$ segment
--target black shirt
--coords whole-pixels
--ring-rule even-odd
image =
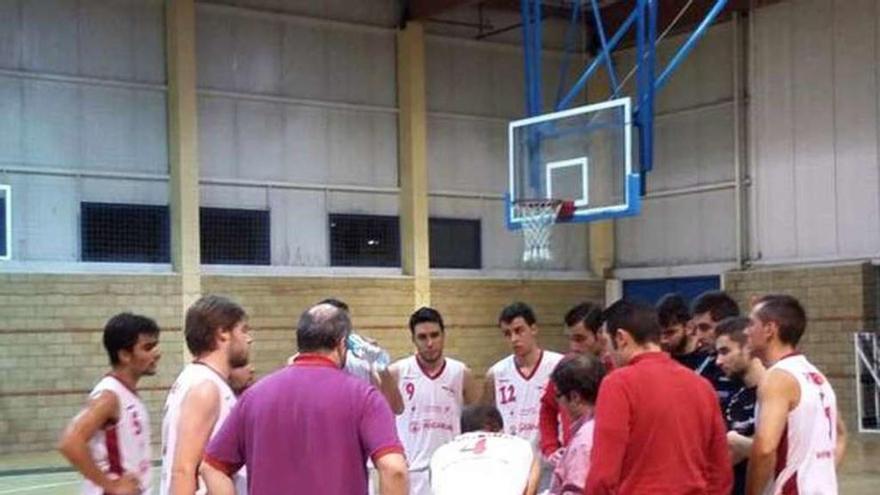
[[[716,354],[701,351],[695,351],[688,354],[679,355],[674,357],[681,364],[693,370],[705,378],[710,381],[718,397],[721,410],[725,410],[731,397],[737,391],[743,387],[742,382],[735,378],[731,378],[727,377],[716,363]]]
[[[755,409],[757,398],[757,387],[750,387],[742,386],[736,393],[732,395],[724,412],[724,418],[729,431],[734,431],[746,437],[753,437],[755,430]],[[741,495],[745,493],[745,487],[747,467],[747,459],[740,462],[734,466],[734,483],[732,495]]]

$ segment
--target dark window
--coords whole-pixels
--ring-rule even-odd
[[[167,206],[96,203],[82,202],[81,207],[81,240],[83,261],[104,262],[123,262],[166,263],[170,262],[170,238],[169,211]]]
[[[7,231],[8,227],[6,221],[7,204],[8,198],[4,192],[0,191],[0,258],[8,256],[7,247],[8,236],[12,234]]]
[[[481,269],[481,220],[452,219],[442,218],[431,218],[429,222],[430,232],[430,268],[446,268]]]
[[[214,208],[200,208],[201,253],[202,263],[209,264],[270,265],[270,215],[268,210],[253,210]]]
[[[400,266],[400,238],[398,217],[393,216],[330,214],[329,218],[330,234],[330,250],[331,266],[356,266],[395,267]]]

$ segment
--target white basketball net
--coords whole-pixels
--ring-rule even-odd
[[[543,263],[552,260],[552,254],[550,248],[550,243],[553,225],[556,221],[563,203],[559,200],[546,199],[548,200],[530,200],[517,202],[515,206],[518,217],[522,219],[521,226],[524,238],[523,262],[527,264]]]

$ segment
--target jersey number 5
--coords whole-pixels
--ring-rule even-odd
[[[502,405],[514,402],[516,401],[515,391],[515,387],[512,385],[508,385],[506,386],[500,386],[499,390],[501,397],[501,403]]]

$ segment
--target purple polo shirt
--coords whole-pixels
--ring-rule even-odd
[[[303,493],[329,495],[366,495],[368,488],[367,459],[377,459],[391,452],[404,453],[403,448],[397,436],[394,418],[387,402],[374,387],[336,367],[335,363],[325,357],[312,354],[301,354],[292,365],[275,372],[259,381],[246,391],[206,450],[204,461],[230,475],[247,464],[250,495],[274,495],[286,493]]]

